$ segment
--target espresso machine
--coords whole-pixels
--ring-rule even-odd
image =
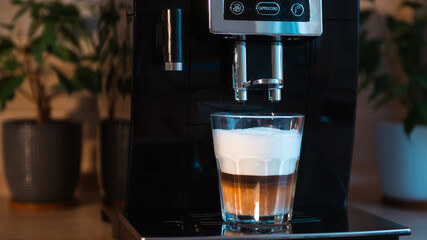
[[[397,239],[402,235],[410,235],[410,229],[347,205],[354,132],[358,65],[358,0],[135,0],[123,1],[127,7],[128,22],[133,28],[132,46],[133,60],[131,142],[125,206],[118,218],[118,239],[207,239],[228,238],[287,239]],[[218,181],[209,117],[212,112],[293,112],[305,115],[305,125],[297,181],[293,220],[283,228],[253,229],[232,228],[221,221]]]

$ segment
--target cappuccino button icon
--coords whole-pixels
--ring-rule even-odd
[[[280,5],[275,2],[259,2],[256,6],[256,10],[259,15],[263,15],[272,16],[278,15],[280,11]]]
[[[291,11],[294,16],[299,17],[303,15],[304,13],[304,9],[303,5],[299,3],[296,3],[291,6]]]
[[[231,3],[230,8],[231,12],[235,15],[240,15],[242,14],[244,10],[244,6],[241,2],[237,1],[235,1]]]

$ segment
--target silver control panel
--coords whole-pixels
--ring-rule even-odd
[[[320,36],[322,33],[322,0],[268,0],[264,1],[260,0],[209,0],[209,26],[211,33],[215,34],[236,35],[256,35],[279,36]]]

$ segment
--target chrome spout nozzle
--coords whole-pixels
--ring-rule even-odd
[[[183,63],[181,62],[165,62],[165,71],[182,71],[183,69]]]
[[[233,77],[233,86],[235,93],[235,101],[239,102],[243,102],[247,101],[247,91],[249,87],[263,85],[267,86],[268,91],[269,101],[274,102],[281,101],[281,90],[283,87],[283,47],[282,43],[278,41],[272,42],[271,47],[272,69],[272,78],[258,79],[250,81],[247,80],[247,73],[246,50],[246,43],[243,38],[238,40],[234,42],[233,59],[232,69]],[[280,40],[279,38],[274,40]]]
[[[281,89],[269,89],[268,92],[269,101],[272,102],[277,102],[281,101]]]
[[[283,80],[284,79],[283,72],[283,46],[282,42],[278,41],[274,42],[272,42],[271,47],[272,70],[272,78],[275,79],[279,79]],[[270,88],[268,91],[269,101],[272,102],[277,102],[281,101],[281,89],[274,88]],[[282,81],[281,88],[283,87],[283,83]],[[281,40],[278,38],[274,40]]]
[[[233,77],[233,87],[235,91],[235,101],[239,102],[243,102],[247,101],[247,90],[244,86],[247,82],[247,73],[246,50],[246,42],[239,40],[234,42],[233,61],[232,71]]]

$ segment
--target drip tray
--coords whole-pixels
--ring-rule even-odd
[[[325,239],[329,238],[348,239],[397,239],[402,235],[408,235],[412,232],[410,229],[359,209],[353,207],[343,208],[332,207],[330,208],[322,207],[320,208],[310,208],[298,209],[294,211],[294,216],[290,223],[286,225],[258,226],[226,224],[222,221],[221,214],[216,211],[202,210],[188,211],[148,211],[133,213],[123,214],[119,216],[120,223],[120,238],[125,239],[215,239],[219,238],[228,239],[238,238],[259,239]]]

